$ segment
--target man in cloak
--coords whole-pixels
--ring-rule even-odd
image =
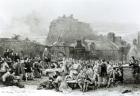
[[[47,63],[46,67],[50,67],[51,57],[51,56],[50,52],[48,48],[45,48],[43,54],[43,59],[45,63]]]

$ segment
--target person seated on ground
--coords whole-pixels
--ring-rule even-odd
[[[73,79],[71,75],[66,75],[65,79],[66,77],[66,81],[68,81],[73,80]]]
[[[50,77],[47,79],[37,87],[38,90],[43,89],[53,89],[54,88],[53,83],[54,79],[51,77]]]
[[[78,69],[82,67],[80,65],[75,63],[76,64],[72,63],[74,64],[69,64],[68,68],[67,68],[69,71],[69,75],[75,79],[72,80],[75,80],[76,79],[79,72],[78,70],[80,70]],[[79,66],[79,67],[78,68],[78,66]]]
[[[70,76],[72,80],[76,80],[78,75],[78,71],[76,70],[70,70],[69,76]]]
[[[13,75],[16,74],[12,71],[14,70],[9,70],[1,77],[5,79],[3,79],[3,84],[7,86],[16,86],[20,88],[24,88],[24,85],[20,83],[20,77]]]
[[[76,71],[72,72],[70,72],[70,75],[66,75],[65,79],[70,87],[73,89],[77,88],[77,80],[78,72]]]
[[[77,77],[77,81],[81,91],[85,92],[86,90],[87,92],[88,83],[86,71],[86,68],[82,69],[84,70],[81,70]]]
[[[85,88],[84,92],[88,91],[89,85],[92,84],[93,84],[93,76],[90,76],[88,72],[87,71],[88,69],[86,67],[85,72],[86,72],[85,75],[85,81],[84,82]],[[91,71],[91,70],[90,69],[90,71]],[[93,74],[92,73],[92,75],[93,75]]]
[[[25,58],[24,65],[25,63],[25,77],[26,81],[29,80],[33,80],[34,78],[33,74],[33,70],[32,67],[33,67],[31,63],[29,58]]]
[[[22,82],[23,77],[25,74],[24,65],[24,61],[20,61],[18,58],[17,62],[15,62],[13,67],[14,67],[15,72],[15,76],[18,76],[22,79],[20,79]]]
[[[4,74],[6,74],[8,72],[9,68],[9,67],[4,58],[2,58],[2,61],[0,67],[0,76],[2,80],[3,83],[5,80]]]
[[[86,73],[88,77],[87,80],[90,82],[88,82],[90,86],[91,84],[92,88],[92,90],[95,86],[94,87],[95,83],[95,80],[94,73],[93,69],[91,65],[86,66],[88,67]],[[89,85],[88,87],[90,87]]]
[[[71,91],[72,90],[68,85],[65,79],[65,76],[62,76],[62,80],[59,87],[59,91],[62,92],[66,93]]]
[[[53,85],[56,91],[59,91],[59,87],[62,81],[63,81],[62,74],[58,72],[57,71],[57,76],[53,83]]]
[[[91,82],[93,79],[94,74],[93,69],[91,65],[88,65],[87,68],[86,74],[87,74],[89,79],[90,79]]]

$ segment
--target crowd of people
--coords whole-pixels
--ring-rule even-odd
[[[43,72],[48,78],[46,81],[41,83],[38,87],[38,89],[43,89],[41,88],[49,89],[53,89],[53,88],[57,91],[63,91],[61,92],[68,91],[69,91],[73,89],[80,88],[81,91],[85,92],[89,90],[94,89],[105,87],[112,87],[117,85],[123,83],[123,69],[120,63],[114,64],[113,62],[104,60],[78,60],[70,58],[64,58],[50,63],[48,63],[48,67],[45,72]]]
[[[40,84],[37,89],[54,89],[57,91],[62,91],[60,92],[69,91],[79,88],[81,91],[85,92],[89,90],[93,90],[104,87],[108,88],[109,87],[113,87],[119,84],[123,83],[123,68],[121,63],[115,63],[112,61],[106,61],[105,59],[97,60],[79,60],[70,58],[66,58],[64,57],[57,60],[50,60],[52,59],[46,57],[42,59],[41,58],[40,56],[34,57],[27,57],[29,56],[23,57],[18,54],[13,51],[15,50],[7,49],[4,53],[0,58],[0,81],[5,85],[9,86],[14,85],[24,89],[24,85],[20,82],[23,81],[33,80],[36,78],[40,78],[43,76],[47,77],[45,81]],[[134,71],[135,75],[138,71],[136,70],[139,69],[137,66],[133,66],[137,64],[135,61],[136,61],[133,56],[132,59],[130,63],[130,66],[136,67]]]
[[[7,49],[3,52],[5,53],[1,56],[0,57],[0,79],[1,83],[5,85],[10,86],[14,85],[19,87],[22,88],[25,86],[20,83],[22,81],[33,80],[35,78],[40,78],[42,73],[41,69],[43,69],[41,58],[39,56],[37,57],[21,57],[18,53],[14,52],[15,51],[11,49]]]

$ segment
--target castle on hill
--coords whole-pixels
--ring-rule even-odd
[[[125,40],[123,40],[121,36],[116,36],[114,32],[110,32],[105,36],[98,36],[92,29],[88,23],[82,22],[77,19],[74,18],[73,15],[67,16],[63,15],[62,17],[59,17],[51,22],[50,24],[49,31],[47,39],[47,45],[51,45],[50,46],[52,53],[55,53],[55,55],[59,53],[63,53],[68,55],[65,56],[75,58],[81,57],[94,58],[104,58],[110,60],[118,60],[125,61],[127,57],[130,46]]]

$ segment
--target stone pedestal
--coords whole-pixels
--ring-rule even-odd
[[[126,84],[133,83],[137,83],[135,82],[140,83],[140,79],[139,76],[140,78],[140,73],[138,74],[138,78],[136,79],[134,78],[133,73],[133,68],[129,66],[125,66],[124,68],[123,66],[123,75],[124,83],[128,83]]]

